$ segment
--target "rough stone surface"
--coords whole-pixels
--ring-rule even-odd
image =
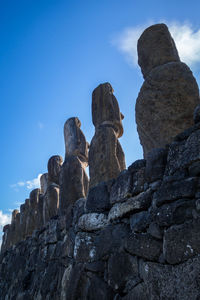
[[[109,209],[110,208],[109,193],[107,184],[104,182],[102,182],[89,190],[89,191],[86,203],[86,208],[87,212],[104,212],[104,211]]]
[[[200,122],[200,105],[197,105],[197,106],[194,111],[193,115],[194,123],[196,124]]]
[[[190,70],[185,64],[180,62],[175,45],[170,35],[166,26],[162,24],[152,26],[145,30],[138,42],[138,49],[139,63],[142,69],[145,79],[136,102],[136,120],[140,141],[143,147],[144,157],[146,157],[148,152],[154,148],[165,147],[166,144],[170,143],[177,134],[193,125],[193,112],[195,108],[199,103],[199,90],[195,79]]]
[[[152,26],[151,26],[145,30],[141,36],[138,41],[138,64],[140,65],[142,72],[145,78],[149,74],[151,70],[158,66],[163,65],[169,62],[180,62],[179,56],[174,42],[166,25],[164,24],[157,24]]]
[[[110,200],[111,204],[122,201],[123,200],[126,198],[131,196],[132,188],[132,178],[131,173],[127,170],[123,170],[125,171],[122,171],[116,180],[114,184],[111,189],[110,196]]]
[[[95,134],[91,142],[89,153],[89,163],[90,183],[90,187],[92,187],[103,181],[106,181],[117,177],[121,171],[126,168],[124,154],[121,146],[118,140],[118,138],[122,136],[123,132],[122,121],[123,117],[119,110],[117,99],[113,96],[113,89],[109,83],[105,83],[100,85],[93,91],[92,100],[92,111],[93,123],[95,127]]]
[[[48,173],[44,173],[40,178],[40,186],[41,194],[45,194],[48,186]]]
[[[107,215],[94,213],[88,213],[90,214],[85,214],[83,215],[79,218],[78,227],[84,231],[93,231],[98,230],[104,227],[108,224],[108,220],[106,216]]]
[[[158,149],[154,149],[147,154],[147,156],[145,172],[146,181],[150,183],[158,180],[162,178],[164,174],[167,158],[167,153],[166,149],[160,148],[156,148]]]
[[[45,196],[43,198],[43,216],[44,224],[48,222],[50,219],[58,214],[59,202],[59,195],[60,189],[58,185],[54,183],[53,183],[49,185],[48,185]]]
[[[59,184],[59,179],[61,168],[63,161],[62,157],[58,155],[55,155],[51,157],[48,162],[48,182],[52,182],[58,184]]]

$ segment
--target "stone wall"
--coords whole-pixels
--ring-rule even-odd
[[[108,299],[199,299],[200,295],[200,197],[200,151],[199,147],[200,123],[196,123],[193,127],[178,135],[168,147],[154,150],[149,154],[146,160],[139,160],[135,162],[126,170],[122,171],[116,179],[101,183],[90,189],[88,197],[77,200],[66,215],[53,217],[43,228],[34,231],[33,235],[11,247],[2,253],[0,259],[0,299]]]

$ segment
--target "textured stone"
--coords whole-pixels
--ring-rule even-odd
[[[166,175],[172,175],[178,170],[189,167],[191,165],[195,162],[200,160],[200,147],[199,143],[200,135],[200,130],[199,130],[192,132],[186,140],[181,142],[175,142],[170,145],[168,155],[166,169]]]
[[[138,274],[139,276],[138,269],[138,262],[137,258],[130,255],[130,254],[126,253],[122,253],[112,254],[108,262],[108,282],[111,287],[115,290],[123,291],[125,289],[126,285],[132,281],[135,281],[135,283],[138,283],[139,279]]]
[[[162,242],[152,238],[151,234],[145,233],[141,234],[137,233],[132,233],[127,240],[125,247],[126,250],[131,254],[136,255],[139,257],[141,257],[151,261],[158,261],[159,258],[162,252]]]
[[[78,156],[81,161],[87,165],[88,157],[88,149],[89,145],[86,140],[85,136],[80,128],[81,127],[81,123],[79,119],[76,117],[74,117],[69,119],[65,122],[64,129],[65,149],[65,159],[70,156],[73,155]]]
[[[173,182],[167,182],[162,184],[158,191],[154,193],[153,199],[156,203],[158,207],[165,203],[174,201],[178,199],[185,198],[192,198],[195,194],[198,182],[197,183],[197,178],[193,177],[182,180]]]
[[[109,213],[108,218],[110,221],[127,216],[128,215],[129,215],[135,211],[136,212],[140,210],[145,210],[150,206],[151,202],[151,190],[146,191],[134,197],[130,198],[129,198],[124,202],[120,203],[116,203],[111,209]]]
[[[117,178],[114,184],[112,185],[110,195],[110,200],[111,204],[124,200],[126,198],[131,196],[132,188],[132,178],[131,173],[127,170],[123,170]]]
[[[38,206],[40,191],[40,189],[34,189],[30,194],[30,199],[29,203],[30,205],[28,209],[27,215],[26,232],[26,236],[28,236],[32,234],[35,229],[37,229],[38,211]]]
[[[87,199],[86,204],[86,208],[87,212],[104,212],[104,211],[109,209],[110,208],[109,193],[107,183],[103,182],[100,183],[92,188],[90,188]]]
[[[164,233],[163,250],[164,256],[166,261],[171,264],[175,264],[180,263],[196,255],[200,254],[200,238],[199,234],[200,228],[200,219],[196,219],[198,220],[189,221],[183,224],[179,225],[175,225],[171,227]]]
[[[140,295],[141,298],[135,298],[139,300],[142,299],[154,299],[158,300],[161,299],[165,299],[169,300],[172,299],[177,300],[181,299],[185,300],[192,299],[198,299],[200,294],[200,281],[199,277],[200,267],[200,258],[196,256],[196,258],[188,260],[187,262],[180,264],[176,266],[165,265],[149,262],[144,262],[142,267],[142,271],[144,283],[144,290],[146,291],[148,298],[142,298],[142,292]],[[124,298],[127,299],[136,299],[134,298]],[[133,292],[133,296],[135,295]]]
[[[164,24],[157,24],[147,28],[143,33],[139,39],[137,47],[138,49],[138,64],[140,65],[144,78],[148,75],[152,69],[158,66],[163,65],[169,62],[176,62],[174,61],[180,62],[179,56],[174,42],[166,25]]]
[[[184,63],[174,63],[176,62],[163,65],[153,69],[143,84],[136,102],[136,122],[141,144],[142,144],[145,158],[148,152],[155,148],[165,147],[166,144],[170,143],[177,134],[189,127],[193,125],[193,110],[199,102],[199,92],[197,84],[189,68]]]
[[[48,222],[50,219],[58,214],[59,202],[59,194],[60,190],[58,185],[54,183],[53,183],[49,185],[48,185],[45,196],[44,195],[43,206],[43,214],[44,224]]]
[[[51,183],[51,182],[54,183],[59,184],[59,179],[61,168],[63,161],[62,157],[58,155],[55,155],[51,157],[48,162],[48,182]]]
[[[78,222],[78,227],[84,231],[95,231],[100,229],[108,225],[108,220],[106,215],[104,214],[92,213],[88,213],[90,214],[85,214],[81,216]]]
[[[92,96],[92,120],[95,127],[95,128],[101,125],[111,125],[113,126],[117,136],[118,137],[122,136],[123,132],[123,128],[122,123],[123,116],[120,112],[118,102],[114,95],[113,94],[113,89],[110,83],[103,83],[105,84],[101,84],[93,91]]]
[[[44,173],[40,178],[40,186],[41,194],[45,194],[47,189],[48,183],[48,173]]]
[[[200,122],[200,105],[197,105],[197,106],[194,111],[193,116],[194,123],[196,124]]]
[[[124,154],[121,146],[116,135],[115,131],[112,127],[105,125],[101,125],[95,130],[95,134],[91,142],[89,150],[89,165],[90,183],[90,187],[92,187],[103,181],[107,181],[111,179],[116,178],[122,170],[126,169],[125,163]]]
[[[130,226],[132,231],[135,232],[142,232],[148,227],[150,222],[151,222],[151,216],[149,212],[147,211],[144,211],[133,214],[130,218]]]
[[[149,182],[150,183],[158,180],[162,178],[164,174],[167,158],[167,150],[162,148],[156,148],[158,149],[154,149],[147,154],[146,166],[145,171],[145,177],[148,183]]]

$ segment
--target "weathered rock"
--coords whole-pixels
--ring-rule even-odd
[[[110,206],[109,195],[108,187],[106,183],[105,182],[101,182],[101,183],[97,185],[92,188],[90,188],[87,199],[86,204],[86,208],[87,212],[95,212],[99,213],[100,212],[104,212],[105,210],[109,210]]]
[[[151,221],[151,216],[149,212],[147,211],[142,211],[137,213],[136,213],[131,216],[130,219],[130,226],[132,231],[135,232],[141,232],[145,231],[145,230],[149,225]]]
[[[88,155],[88,149],[89,145],[86,140],[85,136],[80,128],[81,124],[80,120],[76,117],[74,117],[69,119],[65,122],[64,129],[65,149],[65,158],[66,160],[68,156],[74,155],[78,156],[81,161],[85,162],[85,163],[87,167]]]
[[[138,51],[138,64],[140,65],[144,78],[149,74],[151,70],[158,66],[163,65],[170,62],[181,62],[174,42],[166,25],[164,24],[157,24],[147,28],[143,33],[139,39],[137,47]]]
[[[140,210],[146,210],[150,206],[152,198],[151,197],[152,195],[151,190],[146,191],[134,197],[130,198],[129,198],[124,202],[120,203],[116,203],[111,209],[109,213],[108,218],[111,221],[120,218],[124,217],[131,214],[131,213],[136,212]]]
[[[40,178],[40,186],[41,194],[45,194],[47,189],[48,183],[48,173],[44,173]]]
[[[38,210],[38,206],[40,191],[40,189],[34,189],[30,194],[30,204],[29,209],[27,215],[26,231],[26,235],[31,235],[35,229],[37,229]]]
[[[168,63],[168,64],[160,66],[152,70],[143,85],[138,96],[136,104],[136,117],[137,127],[140,139],[144,152],[144,157],[146,157],[147,153],[154,148],[165,147],[165,145],[171,142],[176,135],[185,129],[193,125],[193,110],[199,102],[199,92],[197,84],[189,68],[184,63]]]
[[[169,204],[166,204],[160,207],[156,215],[156,221],[159,226],[168,227],[174,224],[181,224],[185,221],[193,218],[193,211],[195,207],[195,200],[187,199],[183,199],[185,200],[179,200]]]
[[[168,31],[167,27],[163,24],[160,24],[147,28],[138,42],[138,49],[139,63],[145,76],[145,80],[138,96],[136,103],[136,120],[140,141],[143,147],[144,157],[154,148],[165,147],[165,145],[171,142],[176,135],[185,129],[193,125],[193,113],[194,109],[199,103],[199,90],[195,79],[190,70],[185,64],[180,62],[175,45]],[[159,45],[156,44],[159,39]]]
[[[123,116],[120,112],[119,107],[117,100],[113,94],[113,89],[110,83],[103,83],[105,84],[101,84],[93,91],[92,96],[92,120],[95,127],[96,128],[101,125],[109,125],[113,126],[117,136],[118,137],[122,136],[123,132],[123,128],[122,123]]]
[[[125,169],[125,165],[124,154],[115,132],[113,128],[107,125],[102,125],[95,130],[95,134],[91,142],[89,152],[89,163],[90,183],[90,187],[92,187],[103,181],[107,181],[117,177],[121,171]]]
[[[130,254],[126,253],[122,253],[112,254],[108,262],[108,282],[111,287],[115,290],[123,291],[130,283],[134,284],[133,281],[135,281],[135,285],[140,281],[139,279],[138,266],[138,262],[137,258],[130,255]]]
[[[80,128],[81,124],[79,118],[71,118],[66,121],[64,126],[64,130],[65,144],[66,151],[65,160],[62,166],[61,171],[59,185],[60,183],[60,195],[59,214],[65,214],[69,207],[75,203],[79,198],[84,198],[87,196],[88,190],[89,181],[85,169],[88,163],[88,144]]]
[[[199,290],[200,281],[198,275],[200,271],[200,258],[196,256],[196,258],[188,260],[187,262],[180,264],[176,266],[165,265],[156,263],[148,262],[144,262],[142,266],[141,271],[144,282],[144,287],[143,291],[146,291],[147,297],[142,297],[143,293],[140,290],[140,298],[135,297],[134,291],[138,286],[133,289],[133,298],[124,298],[127,299],[165,299],[169,300],[172,299],[177,300],[181,299],[185,300],[192,299],[198,299],[200,294],[200,288]]]
[[[100,229],[108,225],[108,219],[106,215],[104,214],[92,213],[88,213],[90,214],[85,214],[81,216],[78,222],[78,227],[84,231],[95,231]]]
[[[59,184],[59,179],[61,168],[63,161],[62,157],[58,155],[55,155],[51,157],[48,162],[48,182],[51,183],[51,182],[54,183]]]
[[[158,190],[158,191],[154,193],[153,199],[156,203],[158,207],[165,203],[174,201],[178,199],[185,198],[190,198],[194,197],[197,187],[198,182],[198,178],[193,177],[182,180],[173,182],[164,182]]]
[[[111,204],[113,204],[117,202],[119,202],[132,195],[131,193],[132,191],[132,178],[131,173],[127,170],[123,170],[117,178],[114,184],[112,185],[110,195],[110,200]]]
[[[45,196],[44,195],[43,202],[43,216],[44,224],[48,222],[50,219],[58,214],[59,202],[59,194],[60,190],[59,185],[53,183],[49,185],[48,185]]]
[[[140,234],[138,233],[132,233],[127,240],[125,247],[126,250],[131,254],[136,255],[139,257],[141,257],[151,261],[158,261],[159,258],[162,252],[162,242],[155,239],[149,234],[147,233]]]
[[[199,234],[200,228],[200,219],[196,219],[198,220],[192,220],[180,225],[175,225],[171,227],[164,233],[163,250],[164,256],[166,261],[171,264],[175,264],[180,263],[196,255],[200,254],[200,238]]]
[[[2,253],[6,250],[10,248],[11,244],[10,236],[11,228],[11,224],[8,224],[4,226],[3,229],[3,233],[4,233],[2,238],[1,253]]]
[[[158,149],[154,149],[147,154],[147,158],[145,171],[145,175],[147,182],[151,183],[160,179],[163,177],[167,160],[167,150],[162,148],[156,148]]]
[[[133,196],[138,194],[144,191],[145,179],[145,172],[146,160],[136,160],[132,165],[128,167],[128,171],[132,174],[132,190],[131,192]]]
[[[194,111],[193,116],[194,123],[196,124],[200,122],[200,105],[197,105],[197,106]]]
[[[136,285],[126,296],[121,299],[126,300],[142,300],[140,299],[144,300],[148,300],[150,299],[149,296],[151,296],[147,293],[147,289],[144,283],[139,283],[141,284]]]
[[[76,203],[74,202],[80,198],[85,198],[88,192],[88,177],[82,165],[82,163],[80,159],[76,156],[69,156],[65,161],[62,166],[60,178],[60,199],[59,212],[60,214],[64,214],[70,205]]]

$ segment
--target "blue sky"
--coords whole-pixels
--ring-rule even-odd
[[[200,6],[200,1],[157,1],[103,0],[99,1],[79,0],[72,1],[62,0],[23,0],[0,0],[0,93],[1,97],[0,126],[1,153],[0,158],[1,174],[0,225],[6,223],[9,219],[10,211],[18,207],[28,197],[30,192],[37,184],[39,175],[47,171],[47,163],[50,156],[57,154],[64,156],[63,124],[69,117],[78,116],[82,123],[82,129],[89,143],[94,133],[91,115],[91,95],[94,88],[99,84],[107,81],[112,84],[122,112],[125,116],[124,123],[124,135],[120,140],[126,156],[127,166],[137,159],[142,158],[142,152],[135,125],[134,107],[138,93],[143,81],[140,70],[137,65],[136,42],[143,29],[149,25],[163,21],[169,26],[178,48],[182,60],[189,64],[199,84],[200,56],[200,20],[199,16]]]

